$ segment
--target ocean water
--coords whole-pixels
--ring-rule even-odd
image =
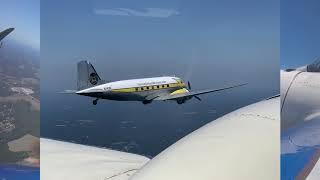
[[[92,106],[92,98],[75,95],[42,92],[41,97],[41,136],[48,138],[107,148],[134,153],[151,157],[155,156],[166,148],[191,132],[225,114],[244,106],[261,100],[272,95],[277,94],[277,90],[261,90],[249,86],[222,92],[214,93],[202,96],[202,102],[192,99],[185,104],[179,105],[173,101],[156,101],[144,106],[141,102],[121,102],[105,100],[100,100],[96,106]]]

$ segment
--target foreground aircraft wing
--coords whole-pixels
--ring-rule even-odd
[[[101,148],[94,147],[59,141],[41,138],[41,179],[50,180],[66,179],[87,180],[126,180],[150,159],[143,156]]]
[[[133,175],[131,180],[161,180],[165,179],[184,180],[192,180],[197,179],[202,180],[225,179],[267,180],[280,178],[280,163],[279,159],[280,147],[279,133],[280,123],[280,115],[279,110],[280,98],[277,97],[244,107],[215,120],[186,136],[162,152],[151,160],[136,173]]]
[[[45,139],[41,139],[41,178],[46,180],[67,179],[75,179],[80,180],[84,179],[97,180],[103,179],[120,180],[128,179],[133,180],[195,180],[231,179],[262,180],[279,179],[280,173],[279,151],[280,149],[279,131],[280,127],[280,115],[279,110],[280,98],[276,97],[253,104],[230,113],[209,123],[181,139],[150,160],[142,156],[102,149],[81,145]]]
[[[1,32],[0,33],[0,41],[4,38],[14,30],[14,28],[9,28],[5,30]]]
[[[227,87],[216,89],[211,89],[195,91],[188,92],[182,93],[171,95],[161,95],[157,97],[156,97],[152,100],[172,100],[182,98],[190,98],[199,95],[209,93],[216,92],[229,89],[246,85],[247,83],[243,84],[241,84]]]

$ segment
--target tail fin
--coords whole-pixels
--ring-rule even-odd
[[[78,76],[77,83],[77,89],[80,90],[94,86],[98,85],[103,83],[103,82],[97,73],[95,69],[90,62],[86,61],[79,61],[77,65],[77,71]]]
[[[318,56],[313,63],[305,66],[300,67],[296,69],[290,69],[286,71],[296,70],[304,72],[320,72],[320,59]]]
[[[320,58],[318,57],[314,59],[316,60],[311,64],[307,66],[307,72],[320,72]]]
[[[1,32],[0,33],[0,41],[14,30],[14,28],[9,28],[5,30]]]

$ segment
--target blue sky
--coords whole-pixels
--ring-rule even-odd
[[[26,1],[16,0],[5,0],[1,2],[0,13],[0,31],[1,31],[7,28],[12,27],[16,28],[14,32],[7,38],[12,38],[27,45],[31,46],[35,49],[40,49],[40,0],[30,0]]]
[[[92,61],[100,73],[108,80],[115,80],[166,75],[175,75],[187,80],[198,82],[195,86],[201,87],[210,84],[223,85],[221,84],[249,81],[273,88],[269,83],[273,83],[277,85],[279,68],[280,46],[279,42],[280,38],[280,4],[278,0],[264,1],[245,0],[241,1],[236,0],[216,1],[209,0],[197,1],[179,1],[175,0],[155,1],[126,1],[122,0],[96,1],[56,1],[41,1],[41,51],[42,61],[41,68],[44,85],[42,89],[49,86],[72,88],[76,81],[75,76],[76,61],[86,59]],[[212,78],[222,76],[226,78]],[[57,70],[62,73],[56,74]],[[261,78],[265,80],[262,84]]]
[[[296,0],[282,0],[281,3],[281,64],[282,68],[292,68],[300,66],[311,63],[316,56],[320,56],[320,20],[320,10],[319,12],[320,4],[320,0],[310,0],[306,1]]]

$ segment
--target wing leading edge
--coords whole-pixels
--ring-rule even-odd
[[[195,96],[209,93],[221,91],[238,87],[243,86],[248,84],[246,83],[242,84],[240,84],[232,86],[216,89],[210,89],[195,91],[188,92],[179,94],[169,95],[165,95],[161,96],[161,95],[153,99],[154,100],[173,100],[183,98],[188,98],[195,97]]]

